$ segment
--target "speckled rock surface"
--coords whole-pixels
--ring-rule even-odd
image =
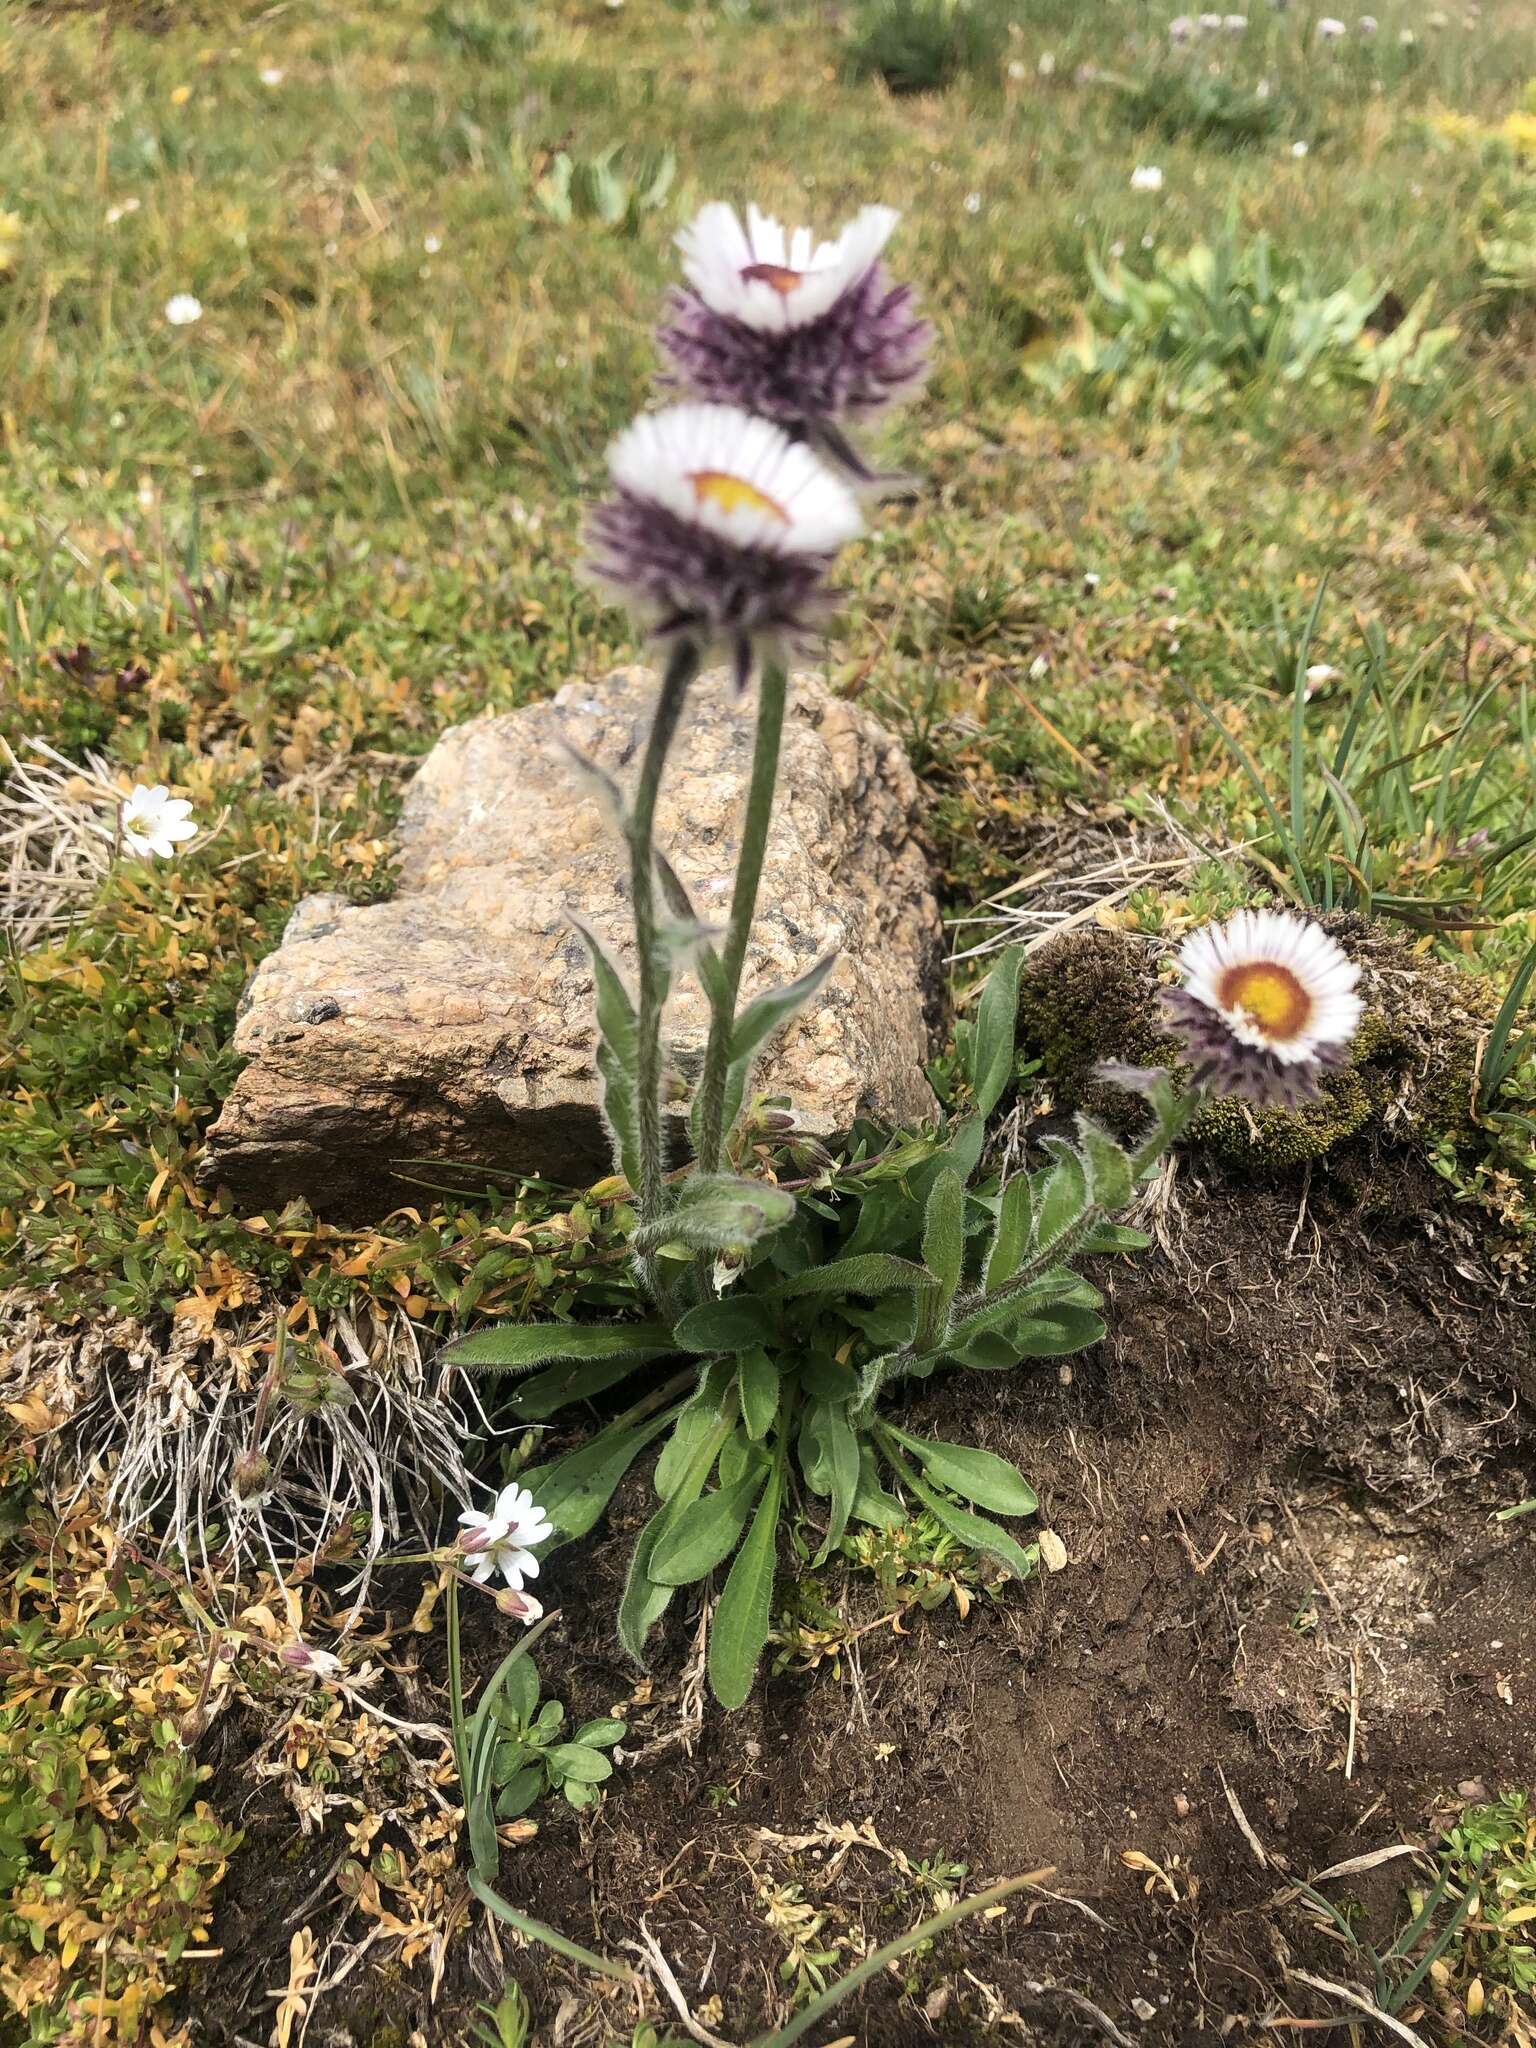
[[[305,899],[247,991],[235,1043],[248,1062],[210,1135],[205,1176],[245,1197],[379,1211],[412,1197],[394,1170],[408,1160],[456,1160],[582,1183],[610,1170],[596,1108],[591,975],[567,910],[586,916],[627,970],[634,968],[622,855],[598,804],[558,750],[561,735],[627,785],[647,728],[656,678],[638,668],[567,686],[551,701],[447,731],[416,774],[401,817],[401,885],[390,902],[357,907],[329,895]],[[859,1115],[912,1123],[934,1110],[922,1069],[942,941],[931,875],[916,829],[918,788],[898,742],[867,713],[802,675],[791,693],[776,808],[743,996],[791,979],[833,947],[840,961],[815,1001],[772,1046],[756,1085],[791,1100],[802,1127],[825,1135]],[[721,676],[699,683],[658,806],[658,830],[703,917],[722,916],[728,899],[739,810],[750,759],[752,700],[736,705]],[[686,976],[668,1012],[674,1067],[685,1085],[699,1071],[707,1019],[697,984]]]

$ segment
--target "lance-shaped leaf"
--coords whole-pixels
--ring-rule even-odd
[[[639,1360],[677,1349],[671,1330],[660,1324],[583,1325],[549,1324],[505,1324],[474,1332],[453,1342],[444,1354],[447,1362],[464,1367],[523,1371],[555,1361]]]
[[[768,1181],[722,1174],[708,1175],[695,1172],[684,1181],[675,1206],[662,1219],[636,1227],[631,1240],[638,1249],[652,1249],[667,1243],[679,1243],[694,1251],[745,1253],[760,1239],[790,1221],[795,1209],[794,1197]]]
[[[637,1114],[638,1028],[635,1008],[618,970],[593,932],[582,920],[572,915],[571,921],[582,938],[592,964],[596,992],[597,1066],[603,1089],[602,1112],[612,1138],[617,1165],[632,1189],[640,1187],[640,1151]]]
[[[729,1132],[737,1121],[753,1064],[770,1038],[817,992],[836,963],[836,952],[826,955],[792,983],[763,993],[750,1002],[735,1020],[730,1041],[721,1126],[722,1132]],[[690,1113],[690,1128],[696,1146],[702,1138],[703,1103],[696,1098]]]
[[[1026,1172],[1017,1172],[1003,1189],[996,1227],[986,1261],[984,1284],[989,1292],[999,1287],[1017,1272],[1029,1251],[1033,1229],[1033,1201],[1030,1177]]]
[[[825,1294],[874,1296],[902,1289],[913,1289],[929,1283],[933,1277],[923,1265],[888,1254],[876,1252],[838,1259],[795,1275],[771,1289],[769,1299],[786,1299]]]
[[[922,1438],[887,1424],[886,1431],[917,1459],[935,1481],[978,1506],[1000,1513],[1019,1516],[1036,1513],[1039,1498],[1012,1463],[982,1449]]]
[[[738,1363],[738,1395],[743,1422],[750,1438],[759,1442],[766,1436],[779,1411],[782,1391],[782,1378],[778,1367],[763,1349],[755,1347],[742,1353]]]
[[[521,1478],[558,1532],[558,1543],[585,1536],[596,1523],[628,1469],[643,1449],[673,1418],[668,1410],[638,1425],[622,1430],[609,1429],[548,1467],[527,1472]]]
[[[768,1634],[776,1560],[778,1522],[783,1488],[782,1458],[775,1460],[750,1529],[734,1561],[719,1600],[711,1626],[708,1653],[710,1686],[718,1702],[729,1710],[741,1706],[747,1699]]]
[[[653,861],[669,910],[675,918],[704,930],[703,922],[698,916],[686,886],[665,854],[653,844]],[[711,940],[706,936],[697,948],[693,962],[696,973],[712,1004],[723,1004],[729,997],[722,964]]]
[[[1083,1158],[1087,1166],[1091,1199],[1097,1207],[1110,1211],[1120,1209],[1130,1200],[1133,1189],[1133,1173],[1130,1159],[1109,1132],[1091,1118],[1080,1114],[1076,1120]]]
[[[1043,1253],[1058,1243],[1069,1230],[1080,1221],[1090,1202],[1090,1192],[1083,1162],[1076,1150],[1062,1139],[1045,1141],[1056,1154],[1055,1162],[1044,1177],[1037,1204],[1036,1250]]]
[[[941,1525],[965,1544],[993,1558],[1018,1579],[1026,1579],[1033,1574],[1038,1553],[1032,1549],[1027,1552],[1005,1529],[988,1518],[958,1507],[928,1483],[900,1454],[893,1437],[882,1431],[882,1446],[901,1480],[934,1515]]]
[[[1019,982],[1023,963],[1023,949],[1013,946],[1004,953],[985,983],[967,1046],[966,1066],[979,1114],[984,1119],[997,1104],[1012,1077],[1017,1022]]]
[[[673,1586],[692,1584],[719,1565],[737,1546],[768,1469],[760,1455],[732,1484],[722,1486],[688,1505],[656,1543],[648,1567],[651,1580]]]
[[[958,1174],[948,1167],[935,1178],[925,1209],[922,1249],[924,1266],[934,1278],[920,1296],[917,1348],[927,1350],[944,1324],[946,1311],[958,1287],[962,1275],[965,1245],[964,1221],[965,1187]]]

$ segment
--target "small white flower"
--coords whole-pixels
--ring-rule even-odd
[[[1084,573],[1082,580],[1084,591],[1090,594],[1096,591],[1100,587],[1101,577],[1097,572],[1088,571]]]
[[[193,293],[176,293],[166,301],[163,311],[167,323],[176,327],[188,326],[201,320],[203,309],[200,301]]]
[[[1377,18],[1368,14],[1359,17],[1356,24],[1358,33],[1364,36],[1370,36],[1376,33],[1379,25]]]
[[[1055,55],[1048,51],[1041,54],[1037,62],[1036,70],[1039,77],[1043,79],[1049,79],[1054,76],[1057,68],[1057,61]]]
[[[521,1592],[525,1578],[537,1577],[540,1565],[531,1550],[551,1537],[554,1529],[528,1490],[515,1484],[502,1488],[489,1515],[468,1508],[458,1518],[465,1532],[460,1539],[460,1548],[470,1560],[469,1577],[482,1584],[499,1571],[512,1589]]]
[[[1015,82],[1023,80],[1028,74],[1027,67],[1022,60],[1014,59],[1007,65],[1007,76]]]
[[[269,66],[263,68],[259,73],[259,79],[262,84],[270,89],[275,89],[283,84],[285,76],[284,70],[277,66]]]
[[[305,1673],[323,1682],[331,1681],[341,1676],[345,1668],[342,1660],[330,1652],[313,1647],[298,1637],[282,1646],[278,1653],[281,1662],[289,1668]]]
[[[122,219],[135,213],[140,209],[141,201],[136,196],[112,205],[106,210],[105,221],[107,225],[114,225]]]
[[[190,800],[171,797],[166,785],[147,786],[137,783],[120,807],[119,817],[122,842],[135,855],[168,858],[175,853],[177,843],[191,839],[196,833]]]
[[[1110,245],[1109,252],[1114,261],[1119,261],[1124,256],[1126,245],[1123,240],[1118,239]]]
[[[1159,192],[1163,189],[1164,177],[1162,169],[1155,165],[1137,165],[1133,171],[1130,181],[1131,190],[1139,192]]]
[[[1248,16],[1239,14],[1232,14],[1224,17],[1223,24],[1224,31],[1229,34],[1238,35],[1243,34],[1248,28]]]
[[[1031,680],[1039,680],[1045,677],[1049,672],[1049,660],[1042,654],[1036,656],[1029,666],[1028,675]]]
[[[1336,679],[1339,673],[1336,667],[1327,663],[1314,663],[1305,670],[1304,680],[1306,687],[1304,694],[1309,697],[1317,691]]]
[[[973,216],[979,213],[982,203],[980,193],[974,191],[967,194],[963,203],[966,213]]]
[[[712,311],[761,331],[781,332],[809,325],[820,319],[875,266],[900,217],[894,208],[866,205],[833,241],[816,243],[811,229],[800,225],[790,230],[749,204],[744,221],[730,204],[712,201],[675,237],[689,284]]]
[[[426,254],[433,255],[439,253],[443,245],[440,237],[435,234],[428,234],[423,240],[423,247]]]
[[[1271,94],[1272,89],[1270,81],[1266,78],[1261,78],[1255,88],[1255,98],[1261,102],[1267,101]]]
[[[1315,32],[1319,40],[1334,41],[1344,37],[1347,32],[1345,23],[1337,18],[1323,17],[1317,21]]]
[[[1189,40],[1195,31],[1195,23],[1193,17],[1186,15],[1181,15],[1174,18],[1169,22],[1167,31],[1170,41],[1181,44]]]
[[[1309,143],[1305,140],[1297,140],[1290,145],[1290,153],[1292,157],[1299,160],[1306,157],[1309,152]]]
[[[1204,33],[1215,33],[1221,30],[1224,17],[1218,13],[1207,12],[1199,14],[1198,21],[1198,28]]]
[[[1449,17],[1445,12],[1437,10],[1426,16],[1426,27],[1437,30],[1443,30],[1448,24]]]
[[[1417,40],[1415,33],[1411,28],[1405,28],[1400,32],[1399,41],[1403,48],[1410,48],[1414,46]]]

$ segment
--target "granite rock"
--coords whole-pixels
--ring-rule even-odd
[[[610,1169],[597,1107],[591,973],[568,912],[583,915],[633,976],[624,858],[602,807],[560,750],[561,738],[627,784],[644,740],[657,681],[651,671],[630,668],[597,683],[569,683],[552,700],[448,730],[413,777],[399,826],[400,882],[392,901],[354,907],[335,895],[306,898],[247,989],[234,1044],[248,1061],[210,1134],[203,1175],[249,1201],[302,1197],[320,1207],[377,1214],[411,1197],[406,1161],[455,1161],[583,1184]],[[917,828],[918,786],[898,742],[870,715],[803,675],[793,683],[775,812],[743,998],[792,979],[834,947],[839,963],[815,999],[769,1049],[755,1086],[790,1100],[801,1128],[825,1136],[860,1116],[911,1124],[934,1111],[924,1074],[942,944],[933,880]],[[697,685],[658,806],[658,832],[703,918],[724,917],[751,746],[752,699],[737,703],[721,676]],[[678,1109],[700,1064],[708,1018],[695,980],[684,975],[668,1019]]]

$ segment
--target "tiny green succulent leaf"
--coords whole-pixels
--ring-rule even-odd
[[[463,1367],[522,1371],[554,1361],[586,1361],[653,1357],[678,1348],[665,1325],[639,1323],[619,1325],[503,1324],[454,1340],[445,1353],[446,1362]]]

